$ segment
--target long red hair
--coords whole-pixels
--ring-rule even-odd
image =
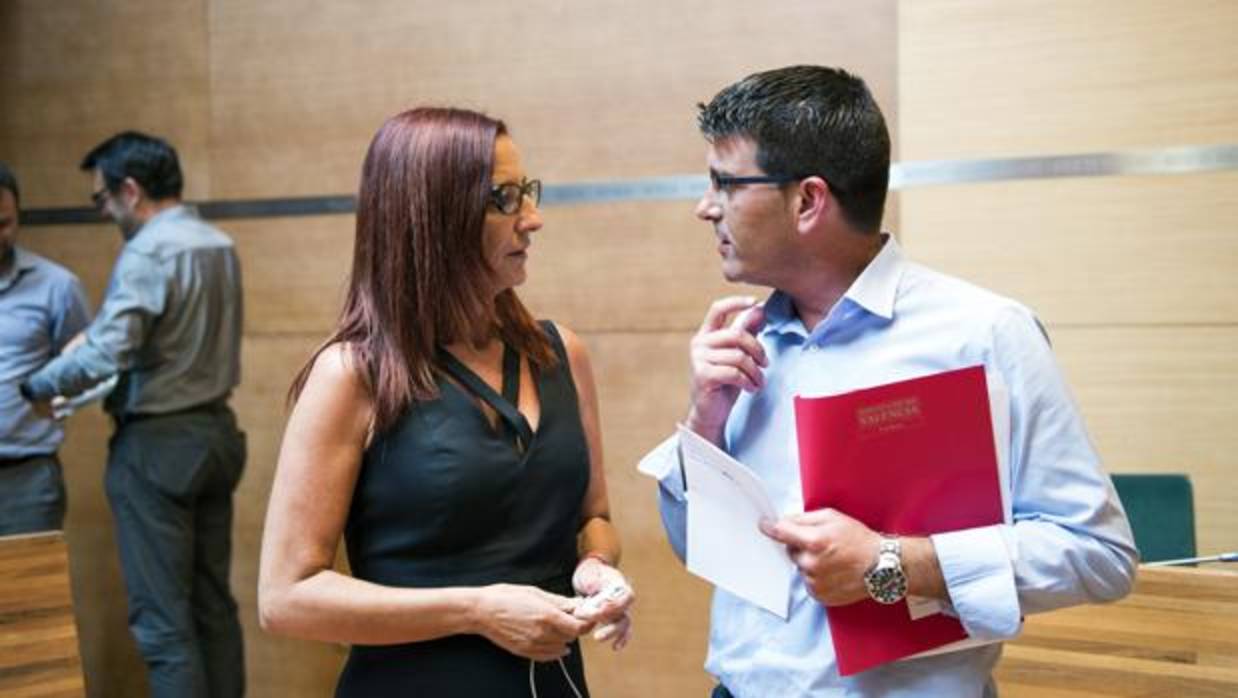
[[[376,431],[390,427],[414,400],[437,399],[436,370],[438,348],[449,343],[496,336],[544,369],[557,361],[547,337],[511,288],[492,298],[488,281],[493,273],[485,259],[482,246],[483,226],[493,170],[495,140],[508,132],[503,122],[469,110],[446,108],[418,108],[395,115],[385,122],[371,141],[362,170],[358,195],[353,262],[347,296],[336,329],[297,374],[290,391],[292,401],[298,397],[319,354],[330,344],[345,343],[363,373],[374,403]]]

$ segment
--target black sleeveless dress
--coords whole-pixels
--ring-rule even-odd
[[[577,397],[564,346],[552,323],[542,322],[560,361],[553,369],[533,372],[540,401],[540,424],[534,433],[518,411],[519,355],[505,346],[502,396],[451,355],[440,351],[440,365],[454,380],[439,376],[440,399],[413,404],[394,426],[375,438],[364,454],[345,529],[346,545],[352,573],[358,578],[389,586],[426,588],[504,583],[532,585],[567,597],[573,594],[570,581],[577,559],[576,536],[580,522],[581,506],[590,478],[588,448],[580,418]],[[530,697],[530,661],[507,652],[480,635],[457,635],[431,641],[387,646],[353,646],[336,689],[336,698],[429,697]],[[538,698],[576,698],[557,662],[535,663],[534,676]],[[575,642],[564,664],[582,695],[587,696],[579,647]],[[501,415],[496,430],[475,401],[483,399]]]

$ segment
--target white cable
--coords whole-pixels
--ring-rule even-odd
[[[557,661],[568,684],[576,698],[583,698],[582,694],[573,681],[561,657]],[[535,666],[535,661],[530,659],[529,666],[529,683],[532,698],[538,698],[534,676]]]
[[[624,595],[630,593],[630,589],[625,582],[612,582],[607,587],[585,599],[576,610],[577,615],[583,613],[587,616],[598,612],[607,601],[620,598]],[[561,657],[557,661],[568,684],[576,698],[583,698],[582,694],[572,679]],[[538,698],[534,673],[535,662],[531,658],[529,666],[529,678],[530,690],[532,698]]]
[[[565,678],[573,692],[576,698],[583,698],[582,694],[572,680],[562,658],[558,659],[558,663]]]

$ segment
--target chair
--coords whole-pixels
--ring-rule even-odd
[[[1195,526],[1192,487],[1186,474],[1113,474],[1112,478],[1133,530],[1135,541],[1143,562],[1195,557],[1196,553]]]
[[[13,697],[32,696],[85,696],[85,690],[70,586],[67,548],[61,531],[0,537],[0,695]]]

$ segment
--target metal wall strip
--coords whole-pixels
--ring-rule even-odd
[[[926,186],[1047,178],[1183,174],[1238,169],[1238,144],[1194,146],[1149,150],[997,159],[931,161],[913,161],[894,164],[891,169],[891,189],[905,189]]]
[[[1238,143],[1132,151],[1015,158],[900,162],[892,165],[890,182],[891,190],[905,190],[919,187],[1047,178],[1186,174],[1238,169]],[[708,186],[708,178],[701,175],[679,175],[628,180],[550,184],[545,187],[542,204],[546,206],[649,200],[689,200],[698,198]],[[195,203],[204,218],[218,220],[230,219],[348,214],[355,212],[355,197],[344,195],[208,201]],[[88,207],[30,209],[21,211],[21,223],[28,226],[83,224],[98,224],[105,221],[98,212]]]

